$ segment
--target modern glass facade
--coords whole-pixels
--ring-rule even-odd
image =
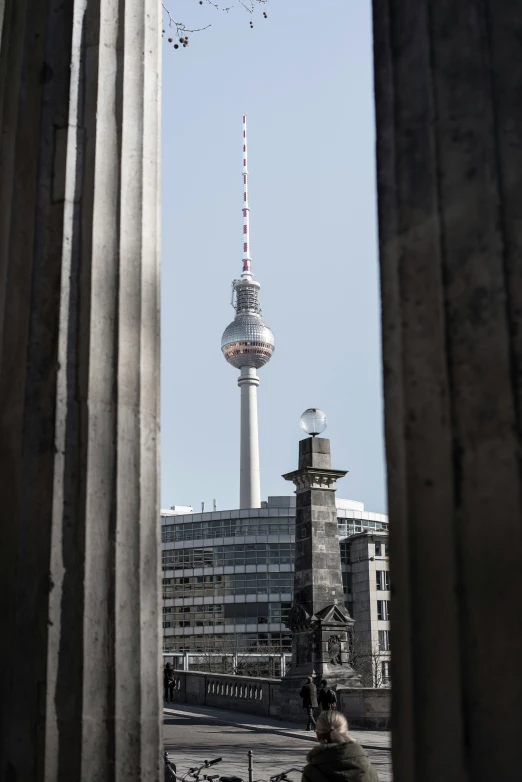
[[[270,497],[261,509],[221,511],[197,514],[162,510],[163,605],[164,650],[172,653],[221,651],[225,652],[290,651],[291,637],[283,622],[292,602],[295,517],[295,497]],[[362,503],[337,499],[340,539],[365,531],[387,530],[388,520],[385,515],[365,512]]]

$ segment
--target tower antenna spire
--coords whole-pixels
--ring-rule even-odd
[[[248,167],[247,144],[247,120],[246,115],[243,115],[243,210],[243,260],[242,279],[252,279],[250,251],[249,209],[248,192]]]

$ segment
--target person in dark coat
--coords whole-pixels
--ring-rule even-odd
[[[164,698],[166,702],[174,702],[174,681],[173,670],[171,664],[167,663],[164,669]]]
[[[307,715],[307,725],[306,730],[309,731],[316,727],[314,711],[318,707],[317,692],[317,688],[313,682],[312,677],[308,677],[305,685],[301,688],[300,695],[303,701],[303,709],[306,709]]]
[[[318,694],[318,701],[319,705],[323,711],[328,711],[337,708],[337,701],[335,692],[329,687],[326,679],[321,680],[321,688]]]
[[[366,752],[348,732],[348,724],[344,715],[334,710],[323,712],[318,718],[316,726],[316,733],[319,743],[307,754],[307,764],[303,770],[302,782],[378,782],[378,775],[371,763]]]

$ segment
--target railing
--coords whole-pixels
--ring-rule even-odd
[[[173,670],[174,685],[173,690],[174,701],[178,703],[187,703],[268,716],[279,716],[279,694],[281,681],[279,679],[253,678],[231,675]]]
[[[250,666],[254,666],[259,669],[256,673],[262,673],[262,668],[271,669],[264,674],[266,678],[277,677],[284,677],[290,667],[292,657],[291,653],[276,654],[272,653],[233,653],[209,652],[204,654],[195,652],[187,652],[180,654],[163,651],[163,663],[170,663],[176,670],[205,672],[205,668],[222,665],[223,669],[216,672],[234,675],[245,675],[245,671],[241,670]],[[247,677],[253,673],[247,670]]]

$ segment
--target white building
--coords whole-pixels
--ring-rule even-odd
[[[283,621],[292,603],[295,518],[295,496],[268,497],[261,508],[193,513],[192,509],[178,506],[161,512],[163,572],[164,651],[173,653],[222,651],[227,653],[271,651],[290,652],[291,636]],[[387,547],[388,518],[384,515],[365,511],[362,503],[337,498],[339,534],[346,603],[357,624],[357,648],[368,647],[372,638],[378,646],[379,631],[390,631],[386,620],[390,594],[377,595],[376,574],[388,570]],[[383,607],[377,603],[388,602],[381,619]],[[382,552],[377,556],[375,552],[380,543]]]
[[[354,665],[363,676],[363,682],[368,686],[384,686],[390,683],[390,582],[388,540],[388,530],[368,530],[354,534],[341,540],[341,557],[346,607],[355,621],[352,640],[352,653]]]

